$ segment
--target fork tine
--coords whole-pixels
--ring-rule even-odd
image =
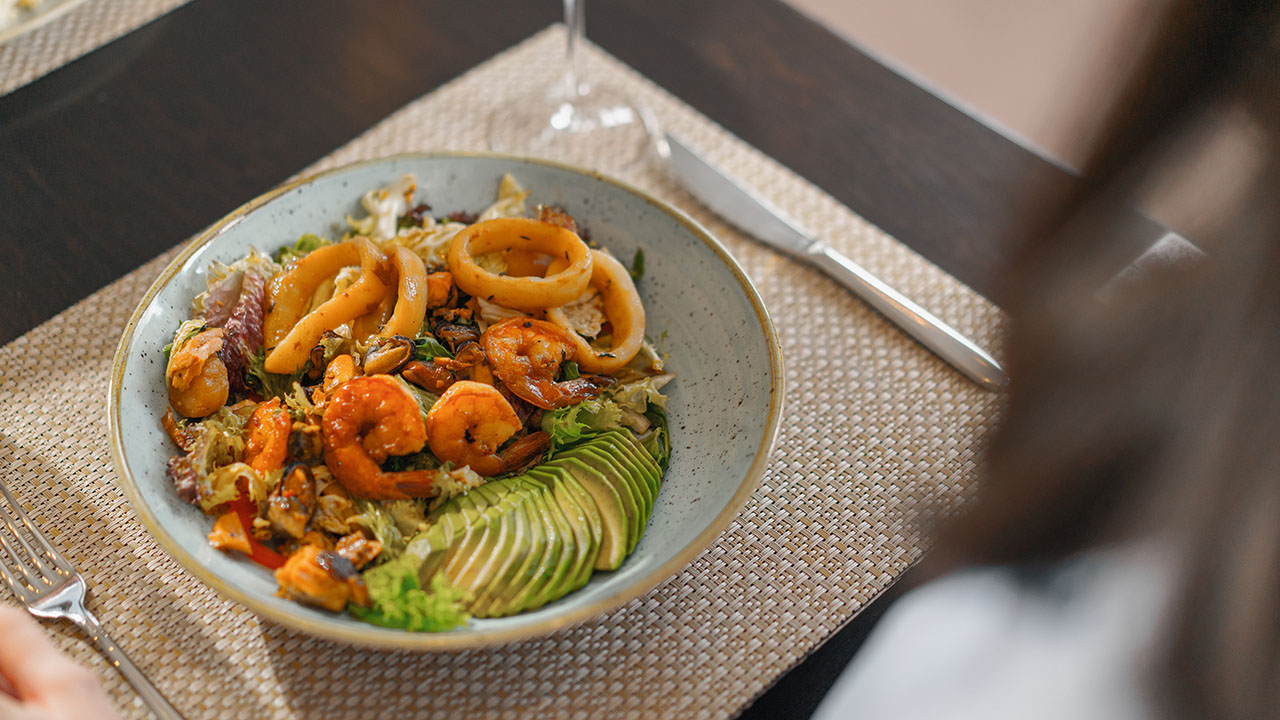
[[[44,584],[39,575],[35,574],[23,559],[22,555],[15,551],[6,537],[9,533],[0,532],[0,552],[4,557],[4,562],[0,564],[0,575],[15,593],[25,602],[28,594],[37,591],[37,585]]]
[[[40,556],[32,547],[23,536],[8,509],[0,502],[0,521],[9,531],[11,539],[16,539],[26,553],[26,562],[20,562],[27,571],[30,565],[34,565],[37,580],[48,573],[41,561]],[[3,542],[4,549],[10,553],[11,559],[21,561],[22,557],[18,555],[10,544],[2,541],[4,536],[0,535],[0,542]]]
[[[25,605],[37,596],[38,591],[30,582],[19,577],[13,573],[9,564],[5,563],[3,567],[0,567],[0,577],[21,602]]]
[[[32,556],[39,566],[37,558],[42,555],[50,561],[55,567],[59,576],[63,576],[74,573],[74,569],[61,553],[55,548],[51,544],[42,532],[35,526],[5,483],[0,479],[0,491],[8,502],[9,506],[14,510],[21,522],[42,547],[44,553],[35,553],[17,530],[13,528],[19,540]],[[11,525],[11,518],[0,502],[0,513],[3,513],[5,522]]]

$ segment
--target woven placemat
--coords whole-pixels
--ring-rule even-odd
[[[137,521],[113,483],[104,403],[112,354],[127,316],[170,256],[159,257],[0,350],[0,472],[89,579],[94,607],[117,640],[188,717],[464,717],[730,718],[892,583],[924,550],[911,516],[919,506],[953,510],[963,503],[976,470],[976,449],[996,410],[997,397],[968,382],[826,278],[752,243],[700,208],[648,165],[625,178],[686,209],[723,239],[757,284],[777,324],[784,349],[787,395],[779,445],[760,487],[739,516],[708,550],[666,584],[605,616],[545,638],[482,651],[435,655],[355,649],[292,633],[220,598],[163,553]],[[998,340],[999,313],[991,304],[824,194],[590,45],[587,60],[597,78],[620,85],[652,106],[664,124],[838,247],[988,348]],[[513,48],[393,115],[309,170],[402,151],[483,148],[483,117],[504,98],[545,78],[562,55],[563,28],[556,26]],[[59,643],[98,671],[126,716],[145,717],[132,692],[73,631],[57,628]]]
[[[85,0],[75,8],[41,26],[0,45],[0,95],[10,92],[98,48],[183,4],[189,0]]]

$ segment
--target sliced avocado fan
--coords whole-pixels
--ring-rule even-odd
[[[449,583],[466,591],[468,611],[476,617],[500,617],[538,608],[584,586],[594,570],[616,570],[637,545],[653,511],[661,481],[661,468],[628,431],[607,431],[588,438],[521,475],[496,479],[447,501],[427,515],[428,528],[411,539],[404,552],[417,563],[420,584],[429,588],[434,575],[441,572]]]

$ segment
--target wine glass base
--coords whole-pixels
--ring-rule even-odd
[[[489,118],[488,139],[491,148],[498,151],[533,155],[589,169],[608,171],[628,170],[654,154],[659,133],[656,121],[651,112],[619,93],[606,88],[593,89],[573,97],[562,91],[553,91],[519,98],[495,111]]]

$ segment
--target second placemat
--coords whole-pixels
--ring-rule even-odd
[[[53,0],[45,0],[51,12],[60,14],[44,24],[0,45],[0,95],[10,92],[112,41],[184,4],[188,0],[85,0],[64,11]],[[59,0],[64,5],[68,0]]]

